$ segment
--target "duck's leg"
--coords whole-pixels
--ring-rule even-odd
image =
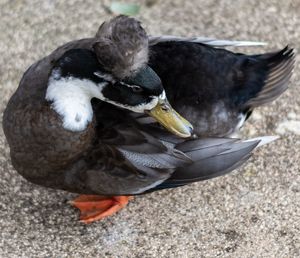
[[[126,206],[129,200],[133,198],[132,196],[113,196],[107,197],[109,196],[89,195],[81,195],[72,201],[70,201],[70,204],[78,208],[81,212],[80,217],[80,221],[87,224],[92,222],[97,221],[114,214],[115,213]]]

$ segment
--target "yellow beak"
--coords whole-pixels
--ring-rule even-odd
[[[160,98],[157,105],[154,108],[146,112],[150,115],[169,131],[174,134],[180,137],[185,138],[189,137],[191,136],[193,131],[193,127],[186,119],[181,116],[173,109],[169,103],[166,98],[162,99]]]

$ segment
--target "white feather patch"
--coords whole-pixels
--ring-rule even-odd
[[[255,147],[257,148],[269,143],[270,143],[280,138],[279,136],[261,136],[263,137],[258,137],[247,140],[242,141],[244,142],[248,142],[255,141],[259,140],[260,141],[258,145]]]
[[[51,106],[62,118],[63,122],[63,127],[68,130],[73,131],[82,131],[87,127],[88,123],[92,121],[93,116],[93,112],[91,104],[91,98],[95,97],[100,98],[100,93],[99,86],[91,81],[86,79],[80,79],[71,77],[65,78],[61,78],[57,81],[54,76],[50,78],[46,94],[46,100],[53,102]],[[101,86],[105,85],[107,83],[102,83]]]

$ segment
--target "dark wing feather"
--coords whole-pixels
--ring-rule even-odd
[[[244,142],[231,139],[212,138],[203,140],[203,145],[201,143],[201,139],[193,140],[187,144],[191,146],[191,150],[186,149],[185,154],[194,156],[193,162],[192,164],[178,169],[173,173],[171,177],[159,185],[147,191],[147,192],[186,185],[186,184],[209,179],[229,173],[244,163],[251,155],[252,150],[259,144],[259,140],[250,141]],[[198,148],[200,145],[207,147]],[[223,152],[221,148],[225,149]],[[210,142],[211,140],[211,144],[207,144]],[[193,141],[195,144],[193,147]]]
[[[256,82],[256,87],[260,87],[255,94],[244,106],[250,107],[254,107],[266,104],[274,100],[286,90],[287,90],[289,81],[291,77],[294,65],[295,59],[293,49],[287,47],[277,52],[259,55],[251,57],[258,61],[251,68],[250,72],[258,74],[264,72],[264,81],[260,81]],[[251,85],[253,89],[255,85]]]
[[[192,182],[212,178],[221,174],[236,163],[243,159],[246,156],[258,145],[259,141],[253,141],[248,142],[239,142],[233,143],[231,147],[227,146],[228,150],[225,151],[218,154],[213,154],[210,156],[203,159],[195,160],[193,164],[189,166],[184,169],[179,169],[174,173],[170,179],[171,180],[183,182]],[[201,151],[205,151],[204,149]]]

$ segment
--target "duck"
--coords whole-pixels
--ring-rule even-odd
[[[110,216],[126,206],[133,196],[181,186],[227,174],[247,161],[257,147],[273,141],[275,137],[263,137],[247,140],[225,137],[200,137],[195,134],[193,125],[196,121],[189,122],[173,108],[168,99],[169,98],[178,106],[171,93],[167,92],[163,84],[165,78],[153,63],[149,38],[138,20],[124,16],[118,16],[101,25],[95,37],[72,41],[56,49],[52,53],[31,65],[24,74],[17,89],[8,102],[3,117],[3,129],[9,146],[12,165],[20,175],[33,184],[80,194],[70,203],[80,210],[80,222],[90,223]],[[139,115],[153,119],[158,123],[146,123]]]

